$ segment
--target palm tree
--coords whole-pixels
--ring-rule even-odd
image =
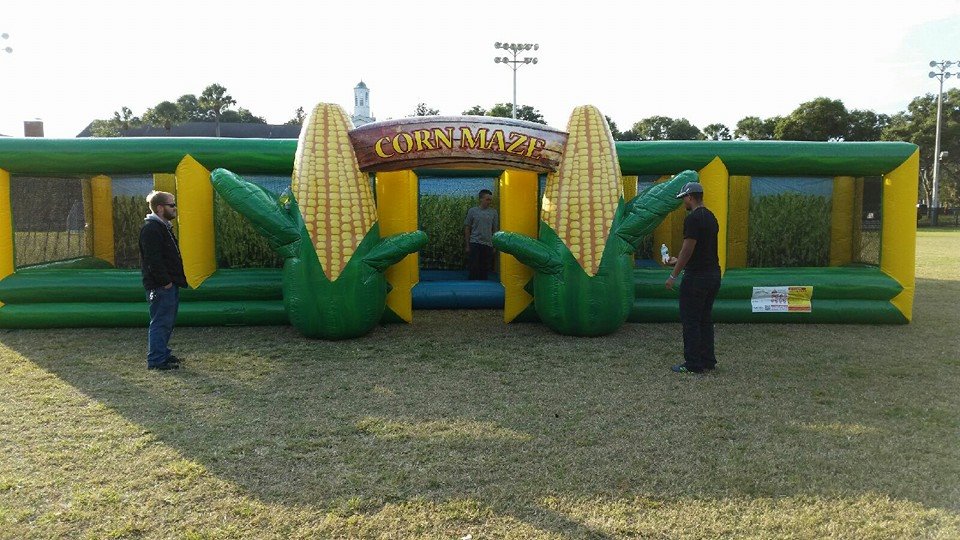
[[[216,136],[220,138],[220,120],[223,112],[230,106],[237,103],[229,94],[226,94],[226,88],[218,84],[213,84],[204,89],[198,101],[198,104],[201,110],[208,111],[214,116],[216,123]]]

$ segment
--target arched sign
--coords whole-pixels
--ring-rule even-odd
[[[523,169],[539,172],[556,171],[568,133],[536,123],[504,118],[477,116],[444,117],[427,116],[400,119],[368,124],[350,131],[349,136],[362,171],[390,171],[432,166],[475,166]]]

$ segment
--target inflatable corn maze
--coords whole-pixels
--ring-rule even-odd
[[[419,117],[369,124],[353,130],[340,107],[320,104],[310,113],[299,140],[163,138],[141,139],[0,139],[0,327],[146,326],[148,318],[136,254],[136,235],[147,209],[143,197],[154,188],[175,193],[180,213],[176,225],[189,286],[182,294],[177,325],[245,325],[292,324],[306,336],[333,339],[361,336],[380,322],[412,320],[415,308],[503,308],[505,322],[539,320],[560,333],[601,336],[626,322],[679,321],[677,292],[662,287],[668,271],[654,261],[652,245],[680,249],[684,213],[674,196],[685,182],[697,177],[706,189],[705,202],[721,222],[719,253],[724,276],[713,317],[720,322],[799,322],[905,323],[911,320],[914,283],[915,206],[918,171],[918,147],[905,143],[825,143],[729,141],[614,142],[602,114],[591,106],[575,108],[566,131],[516,120],[485,117]],[[433,214],[421,213],[421,187],[427,179],[449,185],[483,176],[496,193],[501,232],[494,239],[500,252],[496,281],[468,282],[454,275],[427,281],[419,256],[430,247],[421,229],[436,230]],[[260,242],[273,260],[251,269],[248,245]],[[797,229],[812,230],[802,242],[795,238]]]

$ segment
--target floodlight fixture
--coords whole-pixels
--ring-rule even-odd
[[[517,57],[520,51],[538,50],[540,44],[495,42],[494,47],[497,49],[509,50],[512,55],[512,59],[506,56],[502,57],[495,57],[495,63],[500,64],[504,64],[511,68],[513,72],[513,94],[512,117],[516,119],[516,112],[517,108],[516,101],[516,73],[519,66],[529,64],[537,64],[539,60],[535,57],[526,57],[519,59]]]
[[[945,155],[940,151],[941,133],[941,124],[943,93],[943,84],[944,80],[956,75],[960,78],[960,73],[946,71],[955,63],[952,61],[947,60],[939,61],[933,60],[929,62],[929,66],[935,68],[939,68],[939,72],[935,71],[930,71],[928,75],[931,78],[937,78],[939,82],[939,90],[937,96],[937,110],[935,134],[932,195],[930,209],[930,215],[931,225],[938,225],[939,205],[939,190],[940,162]]]

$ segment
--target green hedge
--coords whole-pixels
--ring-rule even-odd
[[[116,268],[139,268],[139,231],[148,212],[147,204],[143,196],[116,196],[113,200],[113,218],[114,230],[115,262]]]
[[[828,197],[787,192],[779,194],[751,198],[749,212],[748,267],[788,267],[827,266],[829,262],[831,216],[831,201]]]
[[[830,198],[783,192],[778,195],[755,197],[751,200],[748,266],[755,267],[827,266],[829,261],[830,229]],[[465,265],[463,223],[467,210],[476,204],[474,196],[421,195],[419,209],[420,228],[429,236],[429,243],[420,251],[420,267],[430,269],[464,269]],[[215,217],[217,258],[220,268],[281,268],[282,261],[253,229],[247,221],[215,195]],[[138,236],[146,211],[146,205],[142,197],[118,197],[114,198],[115,255],[118,268],[138,268]],[[639,258],[652,258],[655,254],[650,238],[646,238],[637,254]]]
[[[216,232],[216,256],[219,268],[278,268],[282,266],[282,259],[272,251],[264,238],[257,234],[248,221],[226,204],[216,193],[214,203],[214,224]],[[139,231],[147,212],[147,204],[142,196],[116,196],[113,202],[115,257],[117,268],[139,268],[139,250],[138,245]]]
[[[254,229],[247,219],[242,216],[226,203],[216,191],[214,197],[214,217],[216,252],[216,257],[219,268],[279,268],[283,266],[283,259],[270,248],[268,242],[260,235]]]
[[[464,222],[468,209],[476,205],[476,196],[421,195],[418,214],[420,229],[427,234],[429,241],[420,252],[420,267],[428,269],[452,269],[457,270],[466,268],[464,232]],[[497,207],[496,199],[493,206]]]

